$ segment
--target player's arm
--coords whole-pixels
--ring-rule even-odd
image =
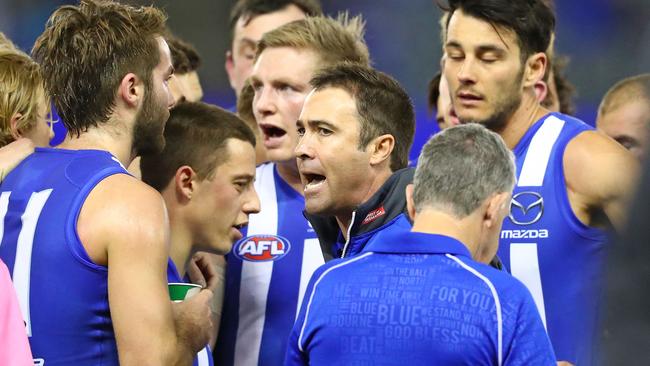
[[[196,353],[208,340],[196,329],[197,317],[209,323],[209,312],[205,306],[205,316],[188,311],[188,307],[199,304],[212,296],[209,290],[199,294],[175,311],[193,321],[188,329],[178,326],[189,323],[176,321],[166,286],[166,269],[168,254],[169,236],[166,212],[162,199],[157,192],[129,176],[120,174],[106,178],[95,187],[84,204],[77,225],[77,230],[81,240],[89,255],[96,263],[108,265],[108,288],[110,309],[121,365],[189,365]],[[195,334],[187,334],[194,328]]]
[[[2,182],[8,173],[24,159],[34,151],[34,146],[31,140],[24,138],[22,138],[0,148],[0,182]]]
[[[604,213],[615,228],[620,231],[625,221],[625,216],[629,201],[633,197],[635,185],[638,177],[639,166],[638,162],[631,153],[610,138],[596,131],[587,131],[582,133],[569,142],[565,151],[563,159],[565,177],[570,200],[573,210],[582,222],[591,226],[603,226],[598,220],[598,213]]]

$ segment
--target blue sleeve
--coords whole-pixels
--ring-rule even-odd
[[[538,311],[532,297],[526,288],[522,284],[518,296],[521,300],[516,315],[516,319],[510,344],[504,344],[503,365],[544,365],[555,366],[556,362],[554,352]]]
[[[306,319],[306,315],[307,307],[311,300],[314,294],[314,288],[316,280],[320,277],[327,268],[330,267],[332,262],[330,262],[318,268],[312,275],[307,286],[300,309],[289,338],[284,365],[286,366],[309,365],[309,359],[308,354],[300,350],[300,341],[305,341],[300,339],[300,334]],[[303,345],[303,350],[306,348],[304,343]]]
[[[308,365],[308,359],[304,353],[299,350],[298,344],[298,340],[300,332],[300,328],[302,323],[303,318],[299,317],[294,325],[294,327],[290,335],[287,348],[284,365],[289,366]]]

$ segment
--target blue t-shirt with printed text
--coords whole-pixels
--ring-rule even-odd
[[[396,365],[555,365],[555,359],[551,346],[530,294],[520,282],[506,273],[473,261],[467,248],[455,239],[438,235],[395,231],[378,234],[358,257],[329,262],[317,270],[311,280],[299,315],[290,338],[285,365]]]

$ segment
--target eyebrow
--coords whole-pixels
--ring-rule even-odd
[[[255,49],[257,46],[257,42],[249,38],[243,38],[237,43],[239,43],[238,47],[241,48],[245,47],[249,47]]]
[[[233,180],[244,179],[251,181],[253,181],[255,178],[255,176],[250,174],[238,174],[233,177]]]
[[[478,47],[478,51],[481,53],[493,52],[497,53],[502,54],[505,52],[503,48],[497,46],[491,45],[483,45]]]
[[[501,47],[495,45],[489,44],[487,45],[480,45],[477,47],[478,51],[482,53],[489,52],[496,52],[503,53],[504,49]],[[448,47],[463,48],[459,42],[453,40],[449,40],[445,45],[445,47]]]
[[[338,130],[338,128],[336,126],[329,122],[324,120],[308,120],[307,123],[309,126],[313,128],[313,127],[322,126],[326,127],[332,130]]]
[[[456,41],[450,40],[448,40],[445,45],[445,47],[455,47],[462,48],[460,44]]]
[[[310,84],[305,84],[304,82],[300,82],[286,77],[279,77],[281,78],[273,79],[272,78],[271,83],[273,86],[284,85],[288,85],[292,87],[297,88],[302,90]]]
[[[277,87],[280,85],[288,85],[295,88],[299,89],[304,90],[304,88],[308,87],[308,84],[287,78],[288,77],[279,77],[281,78],[271,79],[269,83],[272,87]],[[259,83],[264,83],[256,75],[252,74],[249,78],[249,82],[252,84]]]

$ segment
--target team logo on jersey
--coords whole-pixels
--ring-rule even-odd
[[[278,260],[285,256],[290,250],[290,244],[287,239],[279,236],[269,235],[253,235],[240,240],[234,247],[233,253],[240,259],[253,262],[274,261]]]
[[[512,196],[509,217],[512,222],[517,225],[529,225],[538,222],[542,217],[544,209],[543,197],[538,192],[520,192]]]

